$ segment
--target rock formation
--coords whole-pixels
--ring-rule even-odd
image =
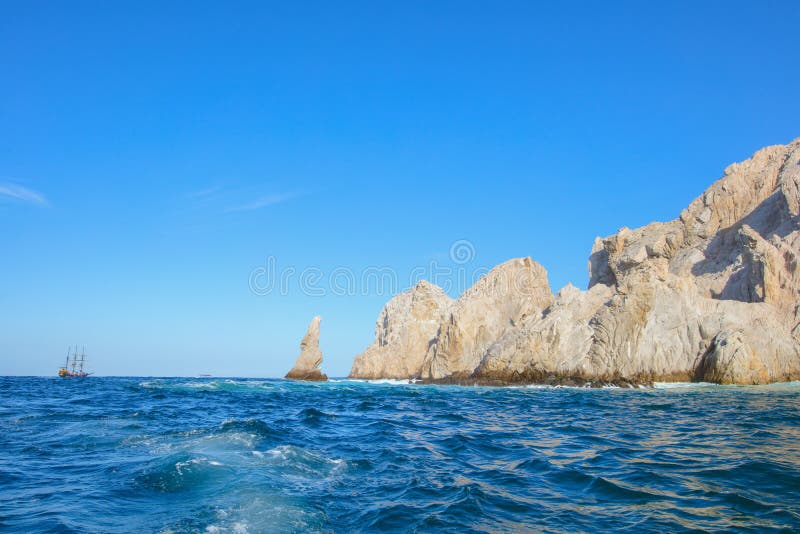
[[[800,139],[786,145],[763,148],[747,161],[729,166],[722,177],[671,222],[651,224],[635,230],[624,228],[610,237],[596,240],[589,259],[589,289],[584,292],[568,284],[553,298],[544,269],[528,258],[512,260],[496,267],[452,304],[430,284],[424,292],[439,295],[437,309],[420,324],[409,305],[395,307],[391,321],[405,326],[399,340],[411,332],[415,342],[387,341],[379,352],[381,320],[374,345],[356,359],[351,376],[396,378],[414,376],[428,380],[478,383],[647,383],[657,380],[696,380],[738,384],[756,384],[800,378]]]
[[[388,377],[399,378],[417,378],[429,348],[436,337],[440,326],[453,302],[440,288],[425,281],[420,281],[415,287],[396,296],[386,304],[377,320],[375,331],[375,341],[361,354],[355,357],[350,377],[369,379]]]
[[[293,368],[286,374],[285,378],[290,379],[308,381],[327,381],[327,377],[319,368],[322,362],[322,353],[319,347],[320,325],[321,317],[317,316],[310,323],[306,334],[300,343],[301,353],[297,359]]]
[[[510,260],[494,268],[471,287],[454,303],[444,322],[440,326],[436,342],[431,345],[420,373],[422,378],[437,380],[468,377],[480,363],[487,349],[505,332],[530,316],[537,316],[553,302],[553,296],[547,280],[547,273],[543,267],[529,258]]]

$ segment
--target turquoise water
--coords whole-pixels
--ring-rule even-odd
[[[800,530],[800,383],[743,388],[708,386],[648,390],[541,388],[490,388],[337,382],[306,385],[279,380],[99,378],[84,379],[0,378],[0,530],[14,532],[201,532],[492,531],[566,531]]]

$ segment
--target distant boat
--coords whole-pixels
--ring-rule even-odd
[[[58,370],[58,376],[63,378],[76,377],[86,377],[92,374],[84,370],[86,360],[85,347],[81,353],[77,353],[77,344],[75,350],[75,351],[71,353],[71,346],[68,349],[65,366]]]

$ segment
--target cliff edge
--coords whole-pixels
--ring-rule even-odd
[[[695,380],[729,384],[757,384],[800,379],[800,138],[789,144],[762,148],[748,160],[728,166],[723,175],[672,222],[650,224],[634,230],[623,228],[612,236],[596,239],[590,255],[588,291],[568,285],[553,296],[544,268],[529,258],[513,259],[494,268],[454,302],[432,284],[419,285],[389,302],[379,318],[375,343],[354,361],[351,378],[420,378],[426,381],[501,384],[517,383],[624,384]]]

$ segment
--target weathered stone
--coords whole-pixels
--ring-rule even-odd
[[[476,378],[487,380],[498,379],[508,383],[528,381],[524,378],[539,377],[535,381],[540,382],[553,375],[575,377],[590,376],[584,364],[592,341],[593,330],[588,322],[610,298],[613,291],[606,285],[597,285],[589,291],[581,291],[570,284],[560,290],[553,303],[542,316],[534,315],[525,319],[518,328],[510,328],[489,348],[474,374]]]
[[[702,360],[695,376],[696,380],[729,384],[752,385],[795,379],[800,373],[800,358],[796,344],[785,334],[776,337],[764,336],[762,332],[756,332],[751,328],[736,330],[723,330],[714,337]]]
[[[470,375],[480,363],[487,349],[508,329],[514,327],[529,317],[537,317],[553,302],[553,295],[548,283],[546,270],[528,257],[510,260],[494,268],[471,287],[453,304],[448,317],[442,324],[436,342],[432,345],[422,371],[422,378],[436,380],[452,376]]]
[[[428,345],[427,354],[420,365],[420,343],[411,352],[396,344],[397,350],[383,353],[371,377],[406,377],[419,368],[422,379],[442,382],[503,384],[516,382],[636,384],[662,380],[702,380],[735,384],[756,384],[800,378],[800,138],[788,145],[763,148],[747,161],[729,166],[718,180],[673,221],[653,223],[635,230],[624,228],[612,236],[596,240],[589,259],[589,291],[566,286],[553,301],[545,270],[529,258],[512,260],[495,268],[453,303]]]
[[[385,305],[376,323],[374,342],[361,354],[355,358],[350,374],[351,378],[369,379],[384,378],[419,378],[423,363],[430,346],[434,341],[440,326],[453,302],[442,289],[426,281],[421,281],[415,287],[396,296]]]
[[[294,366],[287,374],[285,378],[290,379],[308,381],[327,381],[327,377],[319,368],[322,362],[322,353],[319,347],[320,327],[321,317],[317,316],[310,323],[306,334],[300,343],[301,353],[297,359]]]
[[[727,167],[725,175],[685,209],[679,218],[668,223],[654,223],[633,231],[625,229],[595,245],[589,285],[608,284],[617,292],[607,310],[595,318],[595,340],[588,356],[595,373],[620,373],[626,376],[697,376],[698,362],[711,348],[718,333],[728,332],[723,339],[739,339],[748,332],[761,332],[762,342],[753,334],[747,334],[748,344],[740,345],[736,362],[747,352],[751,368],[756,360],[762,360],[766,375],[756,379],[739,365],[728,366],[726,373],[712,372],[705,379],[730,383],[751,383],[798,377],[797,347],[800,318],[800,271],[797,258],[800,251],[800,221],[798,217],[800,172],[800,139],[788,145],[768,147],[757,152],[750,160]],[[711,362],[720,358],[718,350],[707,355]],[[792,344],[785,335],[795,336]]]

